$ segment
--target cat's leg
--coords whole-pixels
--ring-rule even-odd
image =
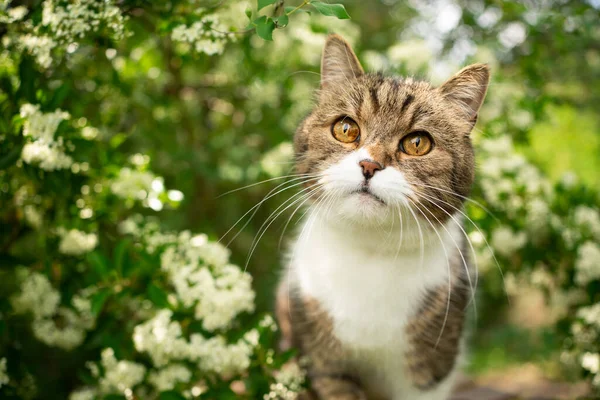
[[[333,327],[331,319],[320,307],[318,302],[313,299],[303,296],[296,290],[289,291],[286,284],[282,284],[278,290],[277,301],[277,315],[284,333],[300,351],[300,358],[304,360],[311,385],[309,390],[300,396],[300,400],[366,400],[367,398],[360,386],[358,379],[350,372],[345,354],[339,342],[333,333]]]
[[[456,272],[450,286],[451,291],[448,295],[448,286],[444,285],[430,290],[427,294],[416,317],[409,321],[406,330],[409,347],[405,354],[405,364],[408,380],[411,384],[412,389],[405,395],[394,400],[448,400],[456,383],[463,357],[463,330],[469,296],[469,287],[461,281],[462,277]]]
[[[321,376],[311,378],[311,387],[309,392],[302,394],[299,398],[303,400],[366,400],[367,398],[357,383],[356,384],[353,380],[342,377],[330,376]]]

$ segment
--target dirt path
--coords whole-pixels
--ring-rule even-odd
[[[504,371],[485,375],[472,380],[465,379],[452,400],[569,400],[580,399],[584,400],[599,399],[589,395],[589,386],[585,383],[569,383],[552,381],[544,377],[540,369],[530,363],[529,364]]]

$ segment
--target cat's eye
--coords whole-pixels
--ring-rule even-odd
[[[430,152],[433,147],[433,141],[431,137],[427,132],[423,131],[418,131],[409,134],[402,139],[400,143],[400,150],[405,153],[412,156],[422,156]]]
[[[360,136],[360,129],[358,125],[355,121],[348,117],[343,117],[335,122],[332,126],[332,133],[335,139],[341,142],[346,143],[350,143],[354,142],[358,140]]]

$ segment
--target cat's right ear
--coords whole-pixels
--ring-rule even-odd
[[[484,64],[474,64],[464,68],[439,87],[439,89],[446,99],[458,106],[464,113],[465,117],[470,121],[472,126],[476,123],[477,115],[485,97],[490,77],[490,70],[488,65]]]
[[[355,78],[363,74],[364,72],[355,54],[349,44],[339,35],[333,34],[327,38],[322,56],[321,67],[321,89],[325,88],[330,84]]]

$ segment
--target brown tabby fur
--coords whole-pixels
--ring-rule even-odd
[[[465,68],[439,88],[434,88],[427,82],[368,73],[364,73],[352,50],[340,36],[332,35],[326,45],[322,66],[323,79],[317,105],[299,126],[294,139],[297,173],[304,174],[322,171],[359,147],[367,148],[375,161],[386,167],[392,165],[403,173],[417,195],[412,198],[425,217],[438,226],[448,220],[462,205],[464,197],[469,195],[474,176],[474,155],[469,135],[476,120],[478,108],[483,98],[489,77],[487,65],[478,64]],[[314,299],[304,297],[291,281],[289,289],[282,285],[279,292],[277,313],[287,345],[296,346],[310,361],[308,369],[312,385],[305,397],[332,400],[379,399],[378,393],[364,393],[358,374],[347,364],[348,354],[335,336],[331,319]],[[451,294],[447,285],[429,291],[406,329],[411,349],[405,353],[405,362],[414,386],[425,390],[434,386],[446,377],[454,367],[461,343],[466,306],[471,295],[463,262],[456,250],[451,257]],[[434,148],[427,157],[410,156],[398,150],[401,138],[414,131],[427,131],[434,138]],[[361,137],[358,143],[347,144],[337,141],[331,134],[331,125],[342,116],[349,116],[361,126]]]

